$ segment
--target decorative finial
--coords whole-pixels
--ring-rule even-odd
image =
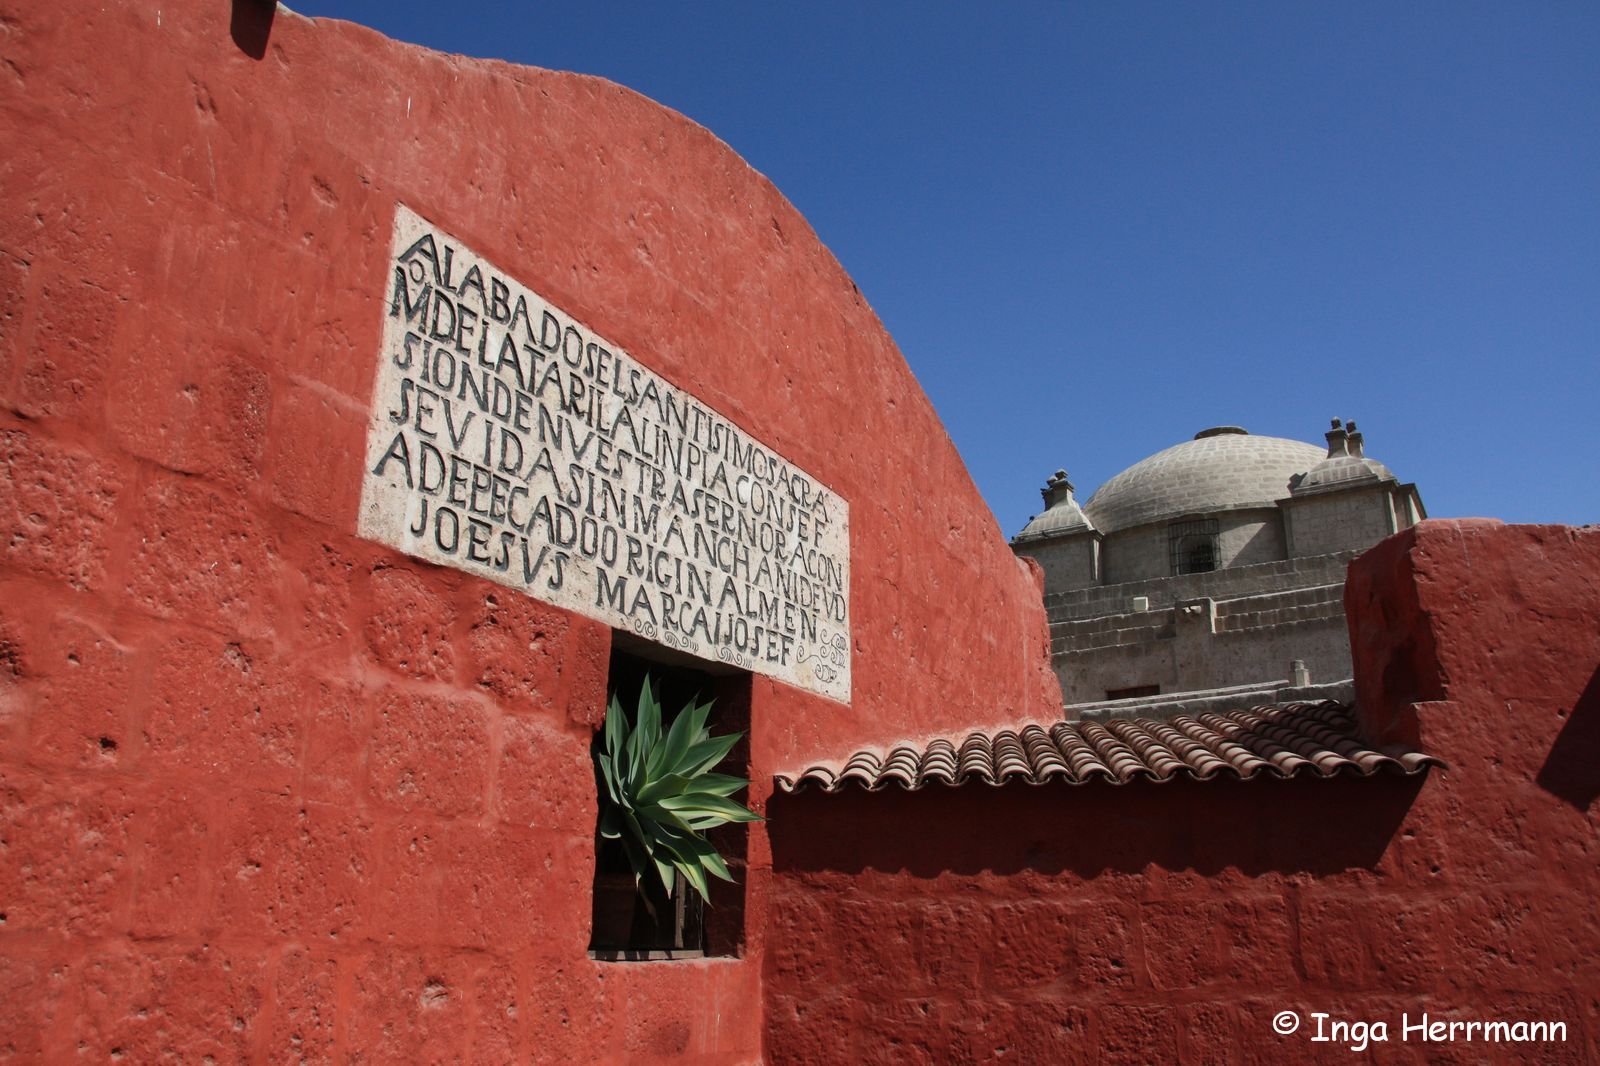
[[[1041,493],[1047,509],[1054,506],[1063,500],[1071,500],[1074,487],[1070,481],[1065,469],[1058,469],[1048,480]]]
[[[1325,435],[1328,446],[1328,458],[1333,458],[1348,455],[1348,434],[1340,419],[1334,417],[1331,421],[1331,428]]]

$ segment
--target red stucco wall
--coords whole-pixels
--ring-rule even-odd
[[[1510,527],[1491,522],[1428,522],[1377,545],[1353,564],[1346,592],[1357,680],[1369,720],[1450,764],[1425,780],[1394,778],[988,788],[798,794],[773,800],[774,901],[768,972],[768,1046],[773,1061],[1351,1062],[1351,1041],[1312,1043],[1313,1011],[1344,1021],[1386,1022],[1388,1043],[1367,1042],[1372,1061],[1593,1061],[1600,1053],[1600,804],[1600,528]],[[1400,1029],[1426,1011],[1433,1020],[1564,1020],[1563,1044],[1425,1044]],[[1298,1011],[1304,1026],[1286,1038],[1269,1028],[1279,1010]]]
[[[415,208],[831,485],[851,503],[855,695],[848,707],[757,678],[751,699],[753,802],[763,806],[772,771],[840,750],[1046,714],[1054,692],[1037,584],[1011,554],[904,361],[842,269],[778,192],[707,131],[605,81],[430,54],[349,25],[308,20],[255,3],[0,0],[0,539],[0,1048],[28,1057],[322,1058],[497,1061],[510,1058],[748,1060],[759,1053],[768,848],[764,829],[752,833],[744,958],[663,965],[596,964],[587,959],[594,798],[587,744],[602,712],[609,630],[475,579],[398,556],[353,536],[395,203]]]

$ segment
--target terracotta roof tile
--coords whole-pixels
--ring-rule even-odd
[[[1058,779],[1075,784],[1101,780],[1118,785],[1142,779],[1160,782],[1181,778],[1198,780],[1337,775],[1370,776],[1381,771],[1411,775],[1445,764],[1436,758],[1401,748],[1371,749],[1360,739],[1351,709],[1334,701],[1269,706],[1161,720],[1121,719],[1026,725],[1020,730],[969,733],[963,740],[935,739],[922,747],[900,746],[883,756],[871,751],[857,752],[838,766],[814,765],[799,773],[775,776],[778,789],[793,793],[812,785],[833,793],[851,784],[874,791],[892,784],[911,791],[928,784],[959,785],[975,780],[994,786],[1017,780],[1035,785]]]

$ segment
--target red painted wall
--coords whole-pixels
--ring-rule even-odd
[[[1311,1043],[1315,1011],[1343,1021],[1386,1022],[1388,1043],[1367,1042],[1373,1061],[1594,1061],[1600,1054],[1600,656],[1600,530],[1433,521],[1386,540],[1353,563],[1346,594],[1359,692],[1373,724],[1449,762],[1425,780],[1396,778],[946,789],[781,796],[771,803],[775,884],[767,978],[769,1055],[774,1062],[1226,1062],[1352,1061],[1352,1041]],[[1425,1044],[1401,1038],[1402,1012],[1414,1023],[1424,1011],[1434,1020],[1561,1020],[1568,1038],[1560,1045]],[[1269,1027],[1279,1010],[1298,1011],[1303,1028],[1284,1038]]]
[[[587,959],[594,797],[587,745],[601,715],[610,631],[481,581],[401,557],[353,536],[395,203],[412,206],[831,485],[851,503],[855,692],[849,707],[757,678],[751,699],[753,802],[763,805],[773,771],[837,751],[1048,714],[1054,691],[1036,580],[1011,554],[908,368],[838,263],[780,194],[711,134],[652,102],[602,80],[432,54],[350,25],[307,20],[255,2],[0,2],[0,539],[0,1049],[27,1057],[327,1057],[367,1060],[642,1059],[743,1062],[759,1054],[769,872],[766,831],[752,832],[744,957],[662,965],[597,964]]]

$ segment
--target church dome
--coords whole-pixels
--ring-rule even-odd
[[[1295,478],[1292,487],[1293,495],[1298,496],[1347,488],[1364,483],[1372,484],[1397,481],[1396,477],[1384,464],[1365,456],[1362,435],[1353,420],[1346,424],[1335,418],[1327,435],[1329,444],[1327,456],[1303,475]]]
[[[1175,445],[1137,463],[1104,483],[1082,507],[1087,518],[1103,535],[1177,516],[1272,506],[1290,494],[1290,479],[1309,471],[1326,457],[1325,450],[1307,443],[1281,438],[1252,435],[1240,427],[1228,426],[1204,430],[1192,440]]]
[[[1013,539],[1013,544],[1094,530],[1073,495],[1074,487],[1068,479],[1065,470],[1057,470],[1042,491],[1046,507],[1045,511],[1033,517],[1019,534]]]

